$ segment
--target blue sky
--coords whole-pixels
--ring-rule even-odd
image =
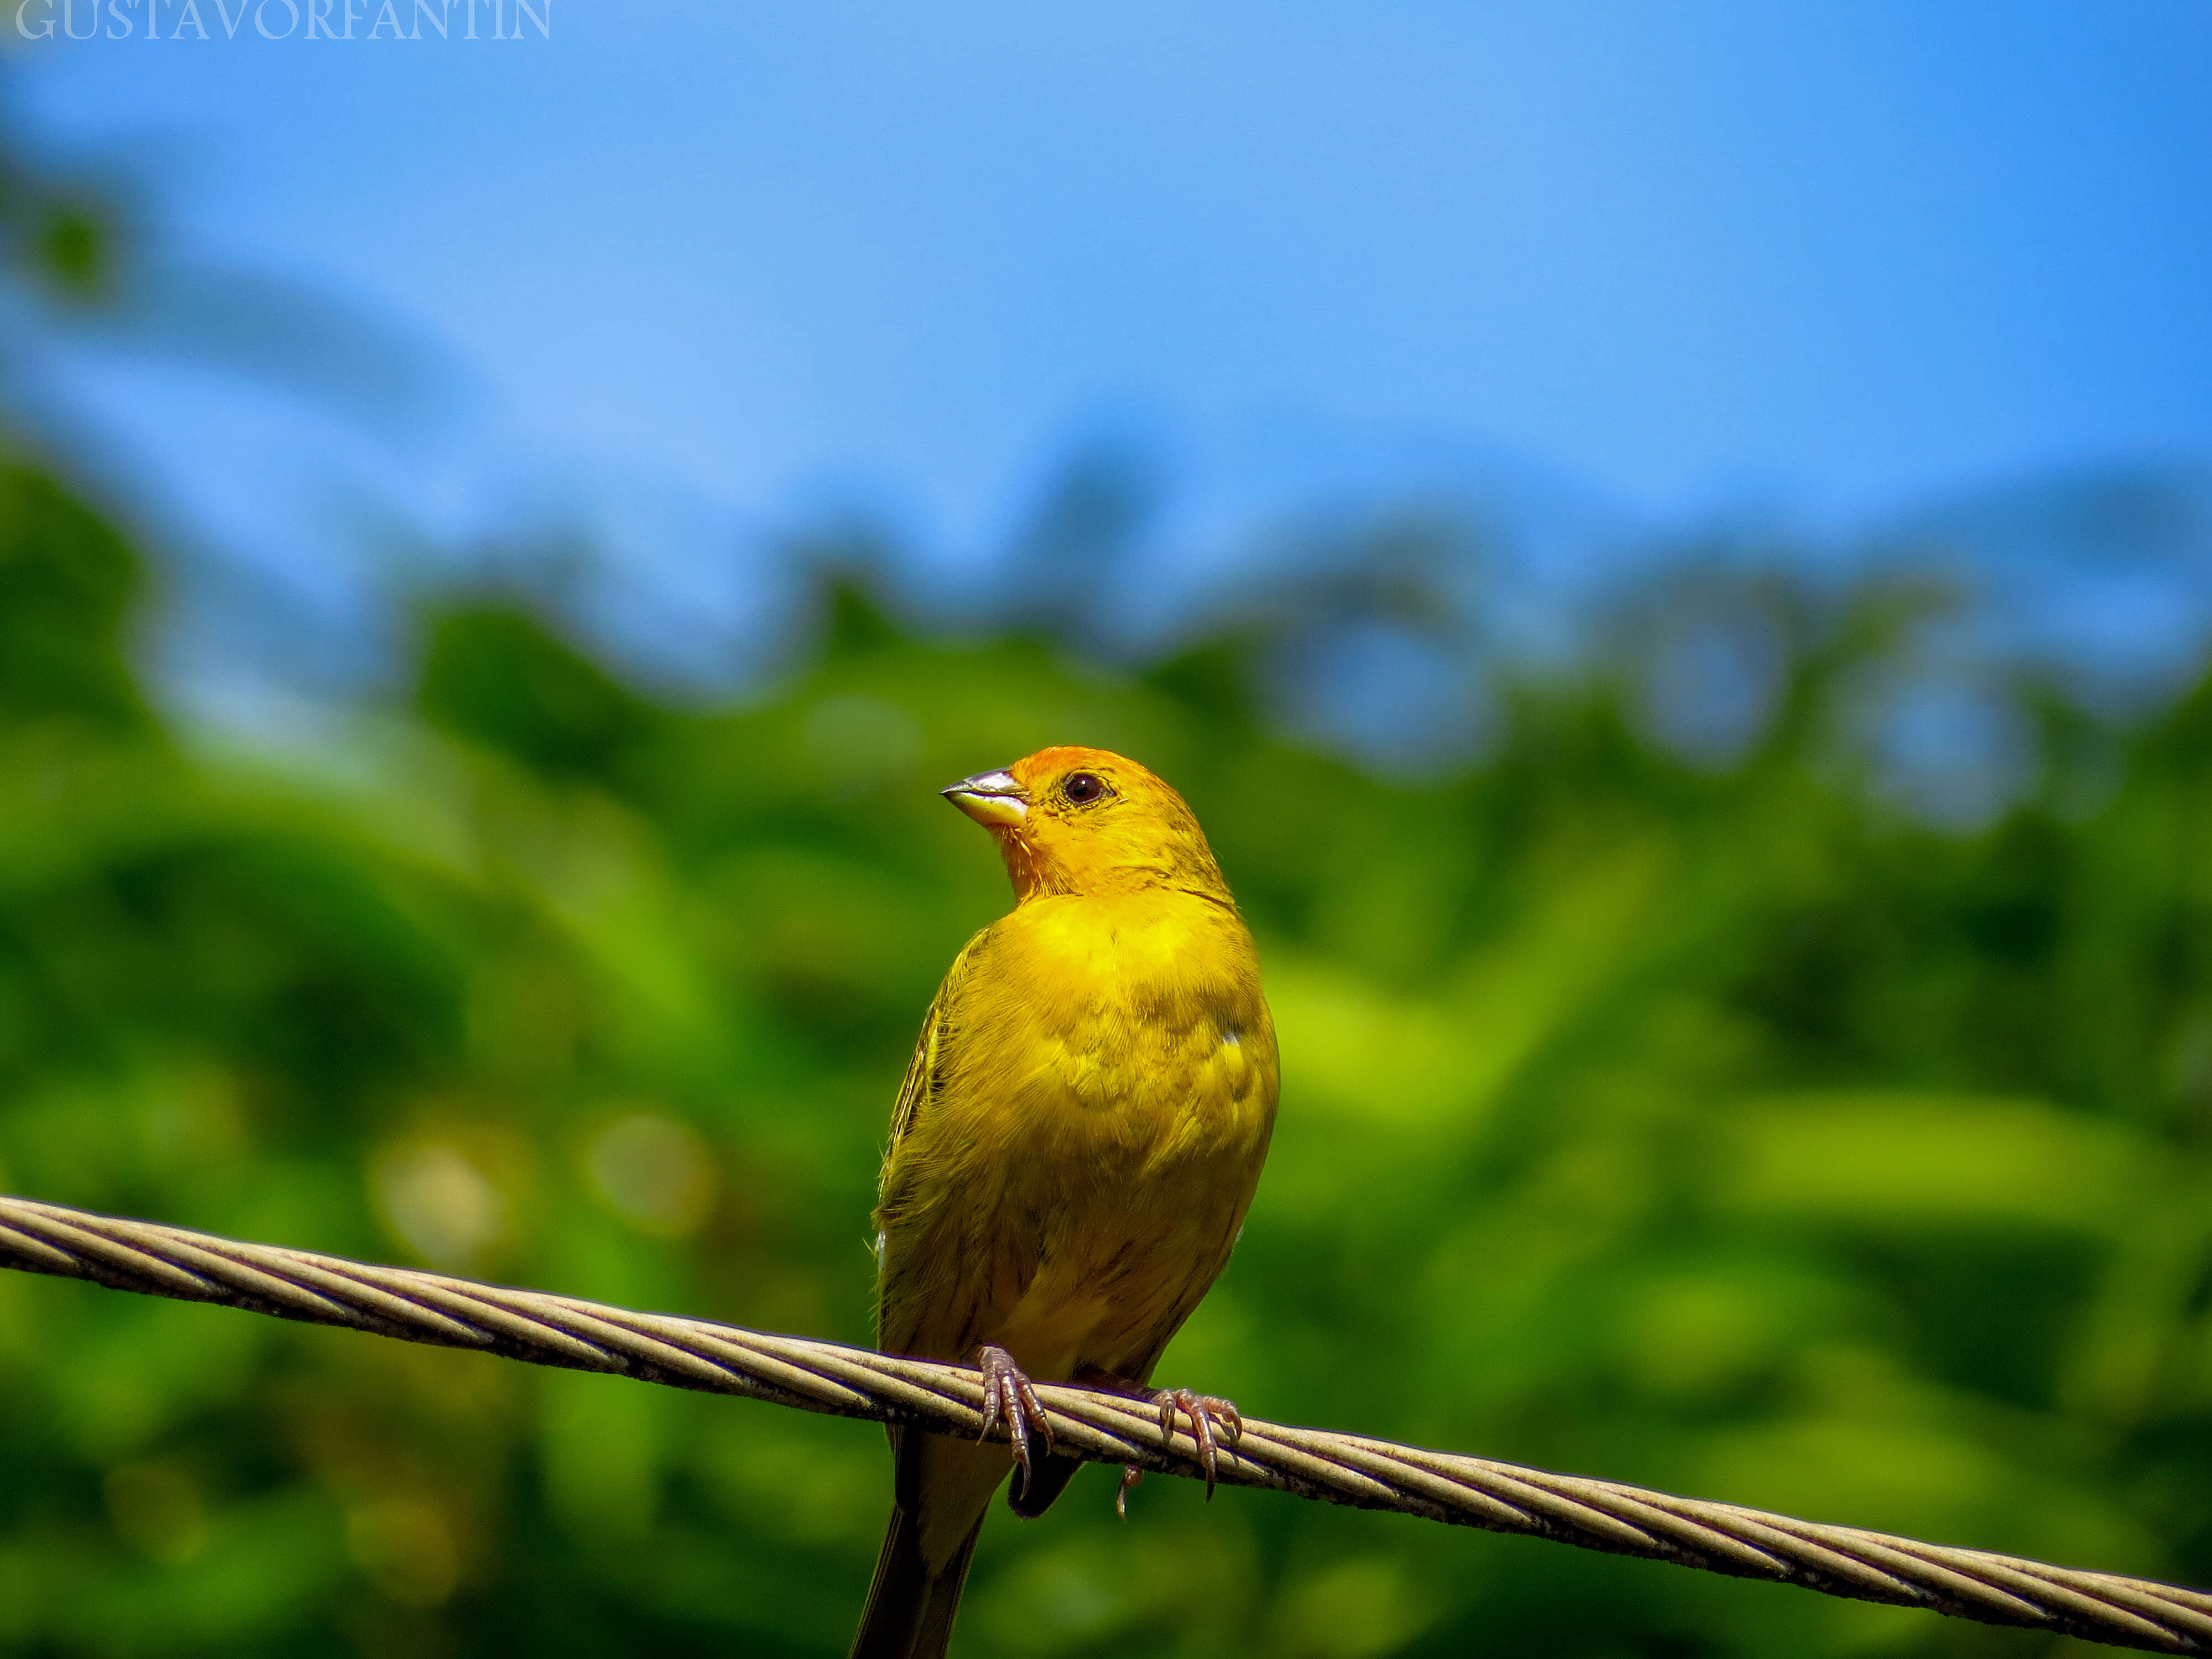
[[[401,522],[438,539],[571,491],[637,518],[632,538],[678,596],[729,526],[796,522],[827,501],[874,501],[923,544],[957,553],[1001,540],[1053,460],[1090,433],[1138,433],[1162,459],[1194,538],[1291,502],[1464,464],[1559,479],[1637,521],[1680,523],[1757,501],[1823,524],[1871,522],[1948,494],[2110,459],[2212,457],[2212,15],[2200,0],[2097,4],[1485,4],[897,8],[823,0],[801,7],[556,0],[548,39],[223,40],[173,39],[177,0],[146,40],[140,0],[120,0],[131,39],[34,42],[13,55],[33,130],[143,179],[177,256],[332,295],[438,364],[437,414],[405,420],[332,410],[177,363],[104,349],[70,355],[61,375],[204,534],[309,582],[354,582],[371,528]]]

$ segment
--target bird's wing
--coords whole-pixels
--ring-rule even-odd
[[[967,1016],[972,993],[987,970],[995,924],[979,932],[955,958],[931,1005],[899,1091],[879,1178],[875,1223],[878,1261],[878,1341],[888,1351],[953,1359],[973,1340],[968,1316],[947,1308],[968,1286],[964,1253],[941,1238],[933,1244],[928,1236],[946,1209],[943,1138],[936,1116],[959,1081],[957,1059],[969,1034]],[[936,1328],[951,1319],[951,1334]]]
[[[886,1176],[901,1144],[923,1107],[942,1085],[942,1060],[948,1051],[954,1025],[953,1009],[969,962],[993,930],[987,927],[972,938],[956,957],[931,1002],[894,1106],[884,1167]]]
[[[946,987],[942,985],[932,1000],[896,1100],[886,1152],[886,1165],[915,1117],[918,1106],[931,1093],[947,1000]]]

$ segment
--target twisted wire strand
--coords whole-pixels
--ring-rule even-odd
[[[15,1198],[0,1196],[0,1265],[116,1288],[698,1390],[738,1395],[824,1413],[902,1422],[973,1437],[981,1432],[982,1382],[973,1370],[801,1339],[229,1239]],[[2212,1593],[1802,1520],[1608,1482],[1252,1419],[1218,1471],[1220,1482],[1510,1533],[1993,1624],[2021,1626],[2162,1654],[2212,1655]],[[1158,1413],[1143,1403],[1069,1386],[1038,1385],[1058,1449],[1085,1458],[1202,1480],[1196,1445],[1188,1432],[1163,1433]]]

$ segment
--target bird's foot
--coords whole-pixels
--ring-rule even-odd
[[[1241,1414],[1232,1401],[1209,1395],[1200,1395],[1188,1389],[1158,1389],[1151,1395],[1151,1402],[1158,1408],[1163,1437],[1171,1437],[1176,1431],[1178,1413],[1188,1421],[1206,1477],[1206,1497],[1210,1502],[1215,1486],[1219,1454],[1224,1446],[1233,1449],[1243,1433]]]
[[[1209,1500],[1215,1486],[1219,1454],[1224,1444],[1232,1449],[1243,1433],[1241,1414],[1232,1401],[1186,1389],[1149,1390],[1133,1380],[1094,1367],[1085,1366],[1075,1379],[1081,1385],[1146,1401],[1158,1409],[1163,1436],[1174,1436],[1178,1413],[1188,1422],[1205,1475]],[[1139,1482],[1144,1472],[1139,1466],[1125,1464],[1115,1501],[1117,1511],[1125,1519],[1127,1492]]]
[[[983,1377],[982,1431],[978,1439],[988,1438],[994,1428],[1004,1425],[1011,1441],[1012,1460],[1022,1468],[1024,1483],[1032,1478],[1030,1436],[1038,1435],[1048,1450],[1053,1445],[1050,1426],[1030,1381],[1005,1349],[980,1344],[972,1359]]]

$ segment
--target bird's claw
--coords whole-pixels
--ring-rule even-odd
[[[1126,1504],[1127,1493],[1141,1481],[1145,1472],[1139,1465],[1126,1463],[1121,1469],[1120,1483],[1115,1494],[1115,1505],[1118,1517],[1126,1523],[1127,1518]]]
[[[1206,1495],[1210,1501],[1216,1484],[1218,1455],[1224,1443],[1232,1451],[1243,1433],[1241,1415],[1232,1401],[1208,1395],[1200,1395],[1188,1389],[1156,1390],[1151,1400],[1159,1411],[1162,1436],[1171,1438],[1176,1431],[1178,1413],[1188,1422],[1189,1431],[1197,1447],[1197,1459],[1205,1471]],[[1121,1503],[1128,1486],[1134,1484],[1125,1473],[1122,1492],[1117,1495],[1117,1506]]]
[[[1033,1432],[1041,1437],[1048,1450],[1054,1443],[1050,1426],[1031,1382],[1006,1350],[985,1344],[978,1348],[974,1360],[983,1378],[982,1428],[978,1440],[987,1439],[995,1427],[1006,1426],[1011,1443],[1012,1459],[1022,1468],[1024,1483],[1032,1478],[1030,1438]]]

